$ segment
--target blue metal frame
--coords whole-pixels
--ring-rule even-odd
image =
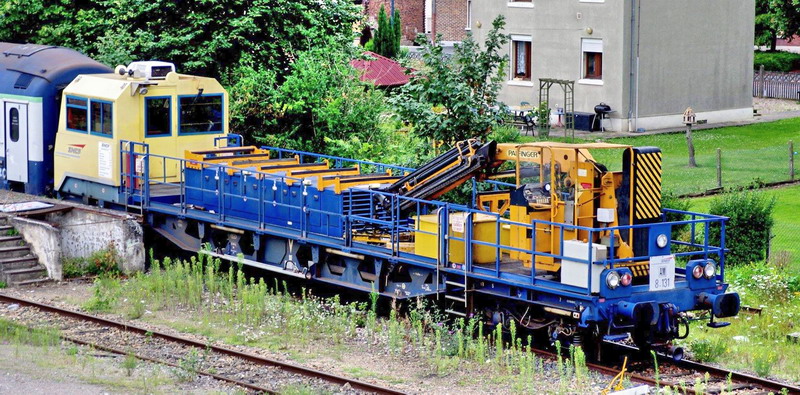
[[[144,134],[146,138],[170,137],[173,135],[172,126],[173,116],[172,112],[173,108],[172,103],[172,96],[151,96],[145,97],[144,108]],[[167,99],[169,104],[169,133],[165,134],[149,134],[148,131],[149,119],[148,102],[157,99]]]
[[[114,129],[114,122],[113,118],[114,110],[114,102],[104,100],[91,98],[88,105],[89,108],[88,113],[88,130],[90,135],[102,137],[109,138],[113,139]],[[103,124],[102,120],[104,111],[102,104],[109,104],[111,107],[112,118],[111,121],[111,134],[106,134],[102,132],[96,132],[92,130],[92,120],[93,122],[92,107],[91,109],[93,103],[100,103],[101,105],[100,109],[101,115],[101,131],[103,128]]]
[[[178,101],[177,105],[178,113],[178,136],[189,135],[215,134],[219,134],[225,132],[225,95],[221,93],[217,94],[200,95],[201,98],[206,97],[220,97],[220,130],[197,132],[184,132],[181,128],[182,122],[181,109],[181,98],[193,98],[198,96],[196,95],[177,95]]]
[[[68,118],[65,122],[66,126],[66,130],[74,132],[88,134],[90,129],[90,115],[89,98],[71,95],[67,95],[65,104],[67,108],[73,108],[82,109],[86,111],[86,130],[75,129],[69,127]],[[86,102],[86,106],[82,106],[74,104],[69,104],[69,99],[83,100]]]
[[[700,293],[724,294],[725,240],[723,235],[719,246],[709,245],[708,228],[716,223],[724,234],[726,217],[672,210],[664,211],[690,215],[690,220],[619,226],[599,229],[538,220],[527,223],[514,222],[498,214],[449,203],[410,198],[368,189],[350,188],[337,195],[330,190],[320,190],[296,178],[215,164],[203,164],[200,169],[189,169],[186,164],[201,164],[189,160],[150,154],[146,144],[123,141],[121,160],[130,159],[129,169],[134,169],[136,158],[142,157],[144,170],[142,175],[126,174],[123,166],[123,176],[141,181],[142,187],[123,190],[126,199],[131,198],[149,212],[190,219],[297,241],[303,244],[371,257],[395,264],[406,264],[424,271],[469,278],[475,283],[483,282],[484,286],[474,291],[508,299],[577,311],[581,327],[600,320],[609,321],[610,316],[629,308],[618,303],[649,303],[672,306],[679,311],[699,309],[697,298]],[[631,285],[609,289],[603,280],[609,270],[630,271],[621,264],[645,260],[662,252],[651,249],[651,255],[620,259],[614,259],[614,230],[623,234],[630,229],[649,228],[669,233],[671,227],[683,224],[691,225],[693,237],[690,242],[670,241],[670,245],[682,245],[692,250],[673,255],[699,258],[686,267],[715,257],[719,268],[716,278],[704,282],[686,278],[686,268],[676,268],[675,289],[651,292],[648,285]],[[591,256],[592,243],[588,243],[587,259],[568,258],[562,255],[534,251],[536,228],[557,226],[560,230],[558,237],[563,248],[565,230],[580,230],[588,232],[590,241],[598,231],[612,234],[607,259],[598,260]],[[543,256],[587,264],[588,287],[579,287],[537,276],[534,264],[526,274],[504,270],[500,255],[510,251]],[[148,177],[150,158],[178,161],[180,169],[180,194],[169,200],[149,197],[150,185],[164,182]],[[437,237],[438,251],[435,258],[402,251],[400,235],[409,232]],[[401,216],[400,202],[412,201],[416,213],[432,212],[439,215],[439,227],[435,233],[418,229],[413,219]],[[530,229],[533,236],[531,246],[527,248],[502,244],[500,234],[503,224]],[[494,216],[495,241],[477,240],[472,233],[473,214]],[[352,230],[365,227],[381,229],[389,240],[384,247],[352,239]],[[305,158],[327,159],[340,165],[346,162],[375,166],[384,164],[268,147],[280,156],[301,155]],[[466,213],[466,231],[460,235],[451,233],[449,223],[450,213]],[[360,198],[386,202],[387,215],[379,218],[372,204],[359,208],[351,203]],[[494,263],[473,263],[473,249],[494,248]],[[449,253],[454,241],[463,242],[465,265],[451,263]],[[592,265],[608,266],[600,276],[600,292],[592,293]],[[694,231],[697,225],[702,225],[706,236],[702,242],[695,242]],[[445,292],[440,282],[432,292]],[[338,284],[361,290],[357,284]],[[195,202],[200,202],[204,210],[194,208]],[[318,282],[332,280],[315,277]]]

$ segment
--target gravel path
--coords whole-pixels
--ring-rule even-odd
[[[325,381],[287,372],[277,367],[265,366],[239,359],[231,356],[219,354],[207,349],[200,349],[179,344],[158,338],[145,336],[75,319],[43,312],[35,308],[13,304],[0,304],[0,316],[29,327],[56,328],[65,336],[101,346],[108,347],[145,357],[167,362],[181,367],[189,378],[196,379],[196,371],[212,372],[218,375],[253,384],[274,391],[283,391],[287,388],[304,388],[316,393],[359,394],[347,386],[339,386]]]
[[[800,102],[794,100],[790,100],[766,98],[753,98],[753,107],[762,114],[770,114],[800,111]]]

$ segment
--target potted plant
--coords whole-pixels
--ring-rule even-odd
[[[551,109],[550,109],[547,101],[543,101],[533,111],[536,118],[537,131],[537,135],[542,138],[547,138],[549,135],[550,125],[550,121]]]

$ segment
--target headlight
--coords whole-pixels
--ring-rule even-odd
[[[704,268],[702,265],[698,264],[693,267],[692,274],[695,279],[699,279],[703,276],[704,272]]]
[[[666,235],[664,234],[660,234],[657,236],[656,243],[659,248],[664,248],[666,247],[668,243],[668,239]]]
[[[606,280],[607,285],[610,289],[614,289],[618,287],[620,283],[620,276],[618,272],[614,271],[610,271],[607,275]]]
[[[704,274],[706,278],[710,279],[715,275],[716,271],[716,265],[712,262],[710,262],[705,265],[704,270]]]
[[[629,286],[632,282],[632,275],[628,272],[626,272],[622,274],[620,280],[621,285],[625,286]]]

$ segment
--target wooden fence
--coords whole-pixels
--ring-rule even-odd
[[[763,66],[754,74],[753,83],[753,96],[757,97],[787,99],[800,100],[800,73],[775,72],[769,71],[764,71]]]

